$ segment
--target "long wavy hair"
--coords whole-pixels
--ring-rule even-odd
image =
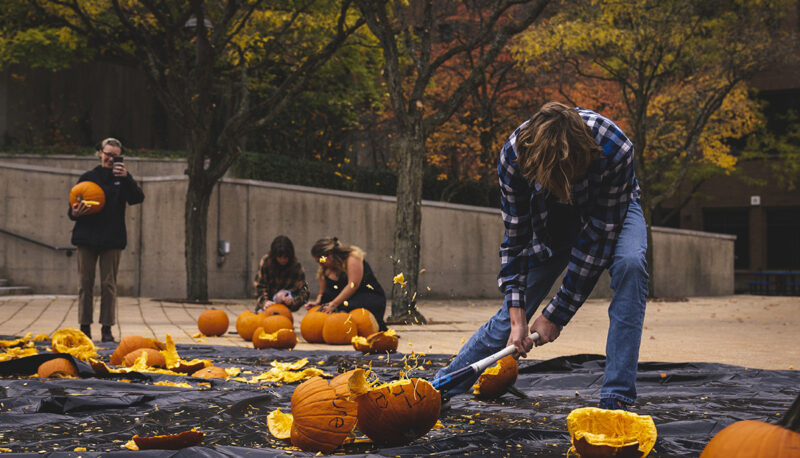
[[[534,114],[527,125],[519,132],[516,143],[519,169],[526,180],[530,183],[537,182],[550,193],[563,202],[571,202],[572,181],[585,174],[592,160],[600,157],[601,149],[591,134],[588,127],[575,109],[559,102],[548,102]]]
[[[347,273],[347,258],[351,255],[363,260],[366,253],[359,247],[352,245],[346,245],[340,242],[337,237],[321,238],[312,246],[311,251],[312,256],[318,260],[324,256],[333,261],[334,269],[338,271]],[[320,263],[317,276],[321,279],[324,274],[324,266]]]
[[[297,263],[294,247],[292,242],[287,236],[279,235],[272,241],[268,254],[267,269],[269,274],[274,278],[280,278]],[[289,258],[289,260],[285,266],[282,266],[276,261],[279,256],[285,256]]]

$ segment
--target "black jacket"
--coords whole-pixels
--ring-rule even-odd
[[[73,245],[87,246],[99,249],[124,249],[127,244],[127,234],[125,222],[125,215],[126,203],[132,205],[140,203],[144,200],[144,193],[130,174],[126,177],[120,178],[113,176],[111,169],[99,165],[93,169],[85,173],[79,178],[78,182],[91,181],[99,185],[104,190],[106,201],[104,207],[99,213],[74,218],[71,213],[71,206],[68,214],[69,218],[75,222],[71,241]]]

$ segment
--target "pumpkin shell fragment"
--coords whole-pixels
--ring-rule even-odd
[[[585,457],[600,456],[612,456],[637,458],[647,456],[655,444],[657,432],[654,422],[650,416],[644,416],[621,410],[610,410],[591,407],[574,409],[567,417],[567,425],[572,441],[573,448],[571,451]]]
[[[194,429],[189,431],[185,431],[178,434],[153,436],[149,437],[142,437],[138,435],[133,436],[133,440],[140,450],[156,449],[175,450],[200,445],[205,435],[204,433]]]

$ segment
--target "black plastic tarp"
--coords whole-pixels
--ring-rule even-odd
[[[186,376],[140,373],[96,375],[89,366],[80,362],[81,379],[43,379],[31,376],[42,361],[53,357],[40,342],[41,355],[0,363],[0,447],[12,451],[2,456],[14,456],[257,457],[313,456],[290,448],[286,443],[269,436],[265,416],[276,408],[288,412],[293,391],[299,382],[288,384],[252,384],[231,380],[203,380]],[[354,456],[411,456],[434,455],[481,456],[564,456],[571,445],[565,419],[572,409],[597,405],[605,358],[598,355],[577,355],[544,361],[522,360],[516,386],[527,398],[509,394],[489,403],[465,394],[452,398],[450,409],[441,416],[442,426],[408,445],[383,449],[367,441],[342,446],[335,454]],[[651,457],[698,456],[711,437],[725,426],[742,419],[757,419],[772,422],[786,411],[800,390],[800,373],[792,370],[761,370],[711,363],[647,363],[640,363],[638,381],[639,401],[632,411],[653,417],[659,433]],[[397,379],[404,366],[403,355],[365,356],[341,346],[339,351],[279,351],[203,345],[177,345],[181,359],[211,359],[217,366],[242,368],[245,379],[269,370],[272,360],[292,362],[307,357],[310,365],[333,375],[352,368],[370,366],[383,382]],[[194,428],[206,433],[201,446],[175,451],[130,451],[122,447],[135,435],[148,436],[179,433]],[[430,378],[450,360],[448,355],[418,356],[412,376]],[[157,385],[161,382],[188,382],[193,388]],[[108,350],[100,354],[107,362]]]

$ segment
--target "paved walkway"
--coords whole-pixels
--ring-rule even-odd
[[[684,302],[649,302],[640,356],[640,361],[665,361],[678,362],[699,361],[718,362],[762,369],[800,369],[800,297],[735,296],[691,299]],[[198,332],[195,320],[207,306],[134,297],[120,297],[118,306],[119,320],[113,330],[114,336],[140,335],[164,339],[167,332],[179,343],[202,343],[217,345],[252,346],[235,334],[235,320],[240,312],[253,308],[251,300],[214,300],[214,307],[227,311],[231,323],[228,334],[220,337],[194,337]],[[429,320],[429,325],[393,326],[401,337],[399,351],[454,354],[479,326],[495,313],[501,300],[427,300],[420,303],[420,311]],[[0,335],[13,336],[48,334],[65,327],[77,327],[77,296],[0,296]],[[528,357],[539,360],[580,353],[603,353],[607,329],[606,300],[588,300],[555,342],[533,350]],[[351,347],[307,343],[301,340],[296,348],[300,350],[345,350]],[[295,313],[295,327],[299,334],[299,323],[305,311]],[[100,336],[100,325],[94,324],[92,330],[95,340]],[[99,312],[99,306],[95,306],[95,317]],[[98,343],[113,348],[117,345]]]

